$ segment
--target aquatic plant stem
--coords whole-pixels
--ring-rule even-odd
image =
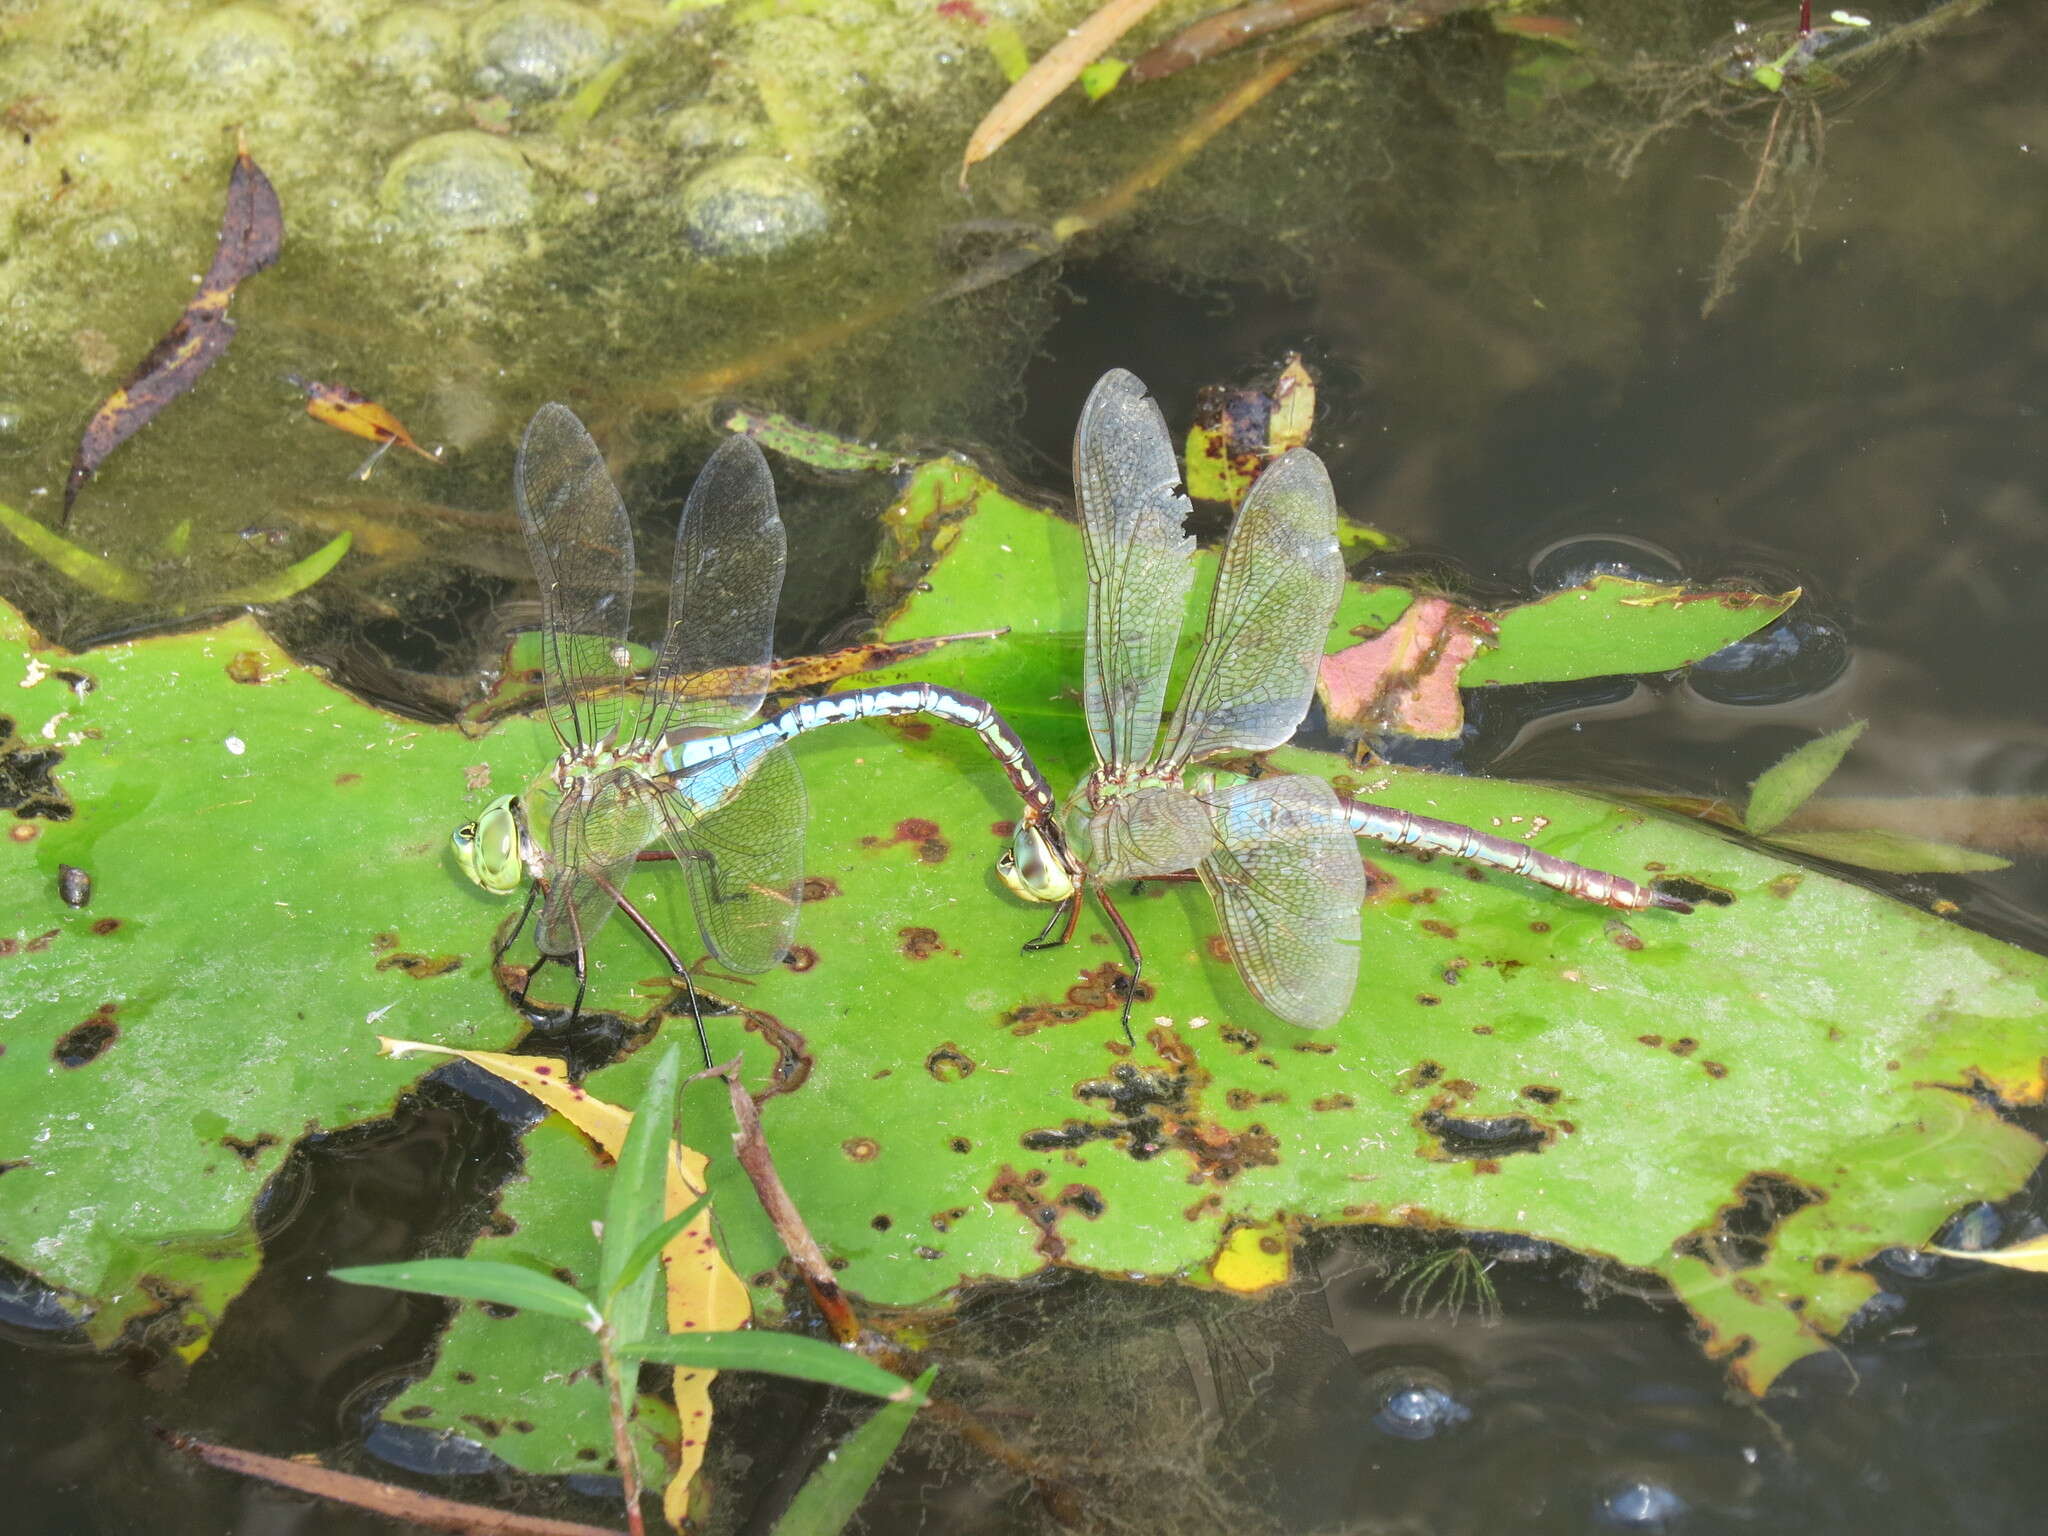
[[[613,1325],[608,1319],[595,1331],[600,1353],[600,1365],[606,1384],[615,1455],[619,1467],[629,1536],[646,1536],[641,1507],[642,1487],[631,1437],[629,1388],[622,1371],[629,1370],[636,1385],[639,1365],[623,1363],[616,1350],[617,1336]]]

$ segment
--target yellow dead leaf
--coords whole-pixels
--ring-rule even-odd
[[[745,1284],[719,1253],[709,1206],[663,1249],[666,1316],[670,1333],[692,1334],[736,1330],[751,1321],[751,1303]],[[616,1158],[632,1122],[632,1112],[598,1099],[570,1081],[566,1062],[557,1059],[465,1050],[378,1036],[380,1049],[394,1057],[418,1051],[457,1056],[528,1092]],[[672,1381],[679,1426],[679,1466],[664,1495],[664,1508],[679,1529],[687,1512],[689,1488],[704,1458],[711,1421],[709,1393],[716,1371],[677,1368]],[[704,1191],[705,1155],[673,1141],[667,1167],[665,1214],[674,1215]]]
[[[1931,1245],[1926,1251],[1947,1257],[1982,1262],[2037,1273],[2048,1273],[2048,1234],[2003,1249],[1978,1251],[1958,1250]]]
[[[1243,1294],[1255,1293],[1286,1282],[1291,1276],[1292,1241],[1283,1220],[1256,1226],[1242,1226],[1231,1230],[1210,1266],[1210,1277],[1222,1288]]]

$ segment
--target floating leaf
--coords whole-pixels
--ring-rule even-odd
[[[593,1329],[599,1321],[596,1309],[579,1291],[539,1271],[515,1264],[460,1258],[447,1258],[342,1268],[331,1271],[332,1277],[353,1284],[381,1287],[450,1298],[476,1300],[566,1318]]]
[[[1790,608],[1801,594],[1797,589],[1781,594],[1676,587],[1599,574],[1587,583],[1497,612],[1498,644],[1468,665],[1460,680],[1462,686],[1571,680],[1620,672],[1643,673],[1674,669],[1700,659],[1766,625]]]
[[[1332,729],[1353,741],[1392,733],[1423,739],[1457,740],[1463,730],[1464,714],[1458,687],[1460,674],[1480,649],[1492,643],[1498,628],[1487,616],[1459,607],[1443,597],[1419,597],[1378,637],[1322,658],[1318,687]]]
[[[1843,758],[1866,729],[1868,721],[1858,721],[1798,747],[1758,777],[1752,789],[1743,821],[1753,835],[1767,836],[1801,806],[1838,767]]]
[[[1306,443],[1312,429],[1316,394],[1314,383],[1297,354],[1290,354],[1271,389],[1232,389],[1209,385],[1198,391],[1193,420],[1186,438],[1184,456],[1186,490],[1191,497],[1237,504],[1266,465],[1288,449]]]
[[[213,261],[198,291],[181,316],[118,390],[101,403],[83,433],[66,486],[64,505],[66,516],[82,487],[113,450],[194,385],[228,347],[235,330],[226,310],[238,282],[274,263],[282,249],[283,221],[276,192],[243,146],[239,149],[228,187],[225,212]]]
[[[894,1454],[916,1412],[926,1398],[937,1372],[929,1369],[915,1382],[915,1396],[877,1411],[851,1435],[812,1473],[775,1527],[773,1536],[837,1536],[852,1518]]]

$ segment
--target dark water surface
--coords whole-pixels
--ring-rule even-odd
[[[1329,117],[1333,176],[1364,178],[1363,135],[1386,136],[1386,187],[1353,200],[1309,170],[1244,193],[1266,212],[1219,235],[1198,200],[1177,201],[1027,277],[989,343],[989,293],[916,320],[923,357],[976,346],[958,391],[943,389],[820,424],[980,448],[1022,480],[1064,495],[1067,442],[1086,385],[1111,364],[1138,372],[1179,422],[1203,383],[1248,379],[1298,349],[1323,380],[1318,438],[1347,514],[1407,541],[1384,565],[1488,596],[1568,583],[1595,565],[1805,589],[1805,601],[1774,639],[1686,677],[1481,696],[1453,767],[1730,797],[1793,744],[1860,717],[1872,726],[1832,789],[1843,794],[2048,796],[2048,97],[2048,5],[2007,4],[1957,26],[1861,97],[1825,102],[1825,158],[1794,259],[1781,224],[1761,236],[1711,317],[1700,315],[1727,223],[1755,183],[1765,114],[1677,121],[1619,179],[1606,155],[1542,144],[1468,110],[1473,38],[1415,38],[1398,121]],[[943,1346],[992,1422],[1028,1424],[1041,1455],[1079,1460],[1092,1528],[1128,1532],[2035,1531],[2047,1506],[2048,1282],[1926,1259],[1879,1268],[1886,1293],[1842,1349],[1805,1361],[1762,1403],[1731,1393],[1674,1304],[1621,1291],[1584,1261],[1529,1243],[1471,1243],[1500,1309],[1448,1315],[1415,1267],[1457,1245],[1377,1231],[1322,1237],[1296,1288],[1254,1302],[1063,1275],[972,1298]],[[434,1084],[393,1123],[308,1147],[272,1192],[264,1270],[195,1370],[141,1348],[109,1360],[38,1326],[28,1303],[0,1315],[0,1464],[12,1532],[372,1532],[391,1528],[184,1467],[150,1439],[150,1423],[379,1473],[362,1440],[377,1406],[431,1344],[432,1304],[337,1311],[318,1275],[394,1223],[422,1233],[462,1232],[515,1161],[514,1128],[454,1089]],[[401,670],[458,674],[525,589],[507,576],[452,575],[384,625],[306,622],[302,648],[370,688]],[[931,1434],[915,1436],[872,1508],[873,1531],[1047,1531],[1053,1524],[1023,1486]],[[798,1388],[724,1380],[721,1528],[745,1531],[792,1457],[814,1454],[846,1420]],[[781,649],[799,651],[858,621],[867,513],[801,481],[786,488],[796,541]],[[1900,883],[1902,893],[1958,902],[1963,920],[2039,948],[2048,906],[2040,832],[2012,872]],[[616,1505],[467,1466],[434,1483],[445,1492],[611,1523]],[[2048,1224],[2041,1178],[2015,1201],[1959,1218],[2012,1241]],[[1372,47],[1361,40],[1304,70],[1300,89],[1327,107]],[[694,448],[647,464],[635,503],[695,470]],[[767,378],[750,398],[821,414]]]

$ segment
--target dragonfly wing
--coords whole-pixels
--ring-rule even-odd
[[[793,754],[781,742],[769,741],[706,763],[657,802],[668,839],[687,880],[702,937],[710,953],[735,971],[749,975],[770,969],[787,954],[797,921],[803,881],[803,841],[807,810],[804,786]]]
[[[516,498],[543,605],[543,683],[550,721],[565,746],[593,744],[616,727],[632,666],[626,644],[634,580],[634,554],[630,522],[597,448],[575,415],[561,404],[546,404],[533,416],[522,439],[515,472]]]
[[[1278,1017],[1301,1027],[1320,1028],[1337,1022],[1347,1010],[1356,984],[1361,908],[1368,892],[1363,867],[1341,802],[1327,781],[1290,775],[1239,784],[1201,796],[1210,809],[1219,848],[1197,867],[1216,907],[1240,974],[1251,993]]]
[[[546,832],[549,886],[536,939],[544,954],[567,955],[587,946],[612,914],[638,853],[654,841],[660,826],[645,794],[636,792],[637,776],[618,771],[584,784],[583,791],[558,803]]]
[[[772,629],[784,572],[785,538],[769,467],[758,445],[749,437],[733,436],[720,443],[697,476],[678,522],[667,626],[647,698],[639,739],[653,740],[679,725],[731,729],[758,711],[772,668]]]
[[[1107,764],[1141,764],[1151,759],[1193,573],[1194,540],[1183,532],[1189,503],[1179,491],[1181,476],[1161,412],[1137,377],[1119,368],[1104,375],[1085,402],[1074,441],[1074,472],[1089,578],[1084,698],[1088,727],[1098,759]]]
[[[1337,510],[1328,475],[1318,456],[1305,449],[1293,449],[1273,462],[1256,481],[1239,511],[1225,547],[1200,650],[1193,664],[1162,759],[1174,768],[1219,751],[1260,751],[1285,743],[1298,727],[1313,695],[1325,638],[1342,591],[1345,570],[1337,540]]]
[[[1210,812],[1198,797],[1176,786],[1146,786],[1116,794],[1082,824],[1080,850],[1089,873],[1101,881],[1139,880],[1187,871],[1195,866],[1216,847],[1216,834]]]

